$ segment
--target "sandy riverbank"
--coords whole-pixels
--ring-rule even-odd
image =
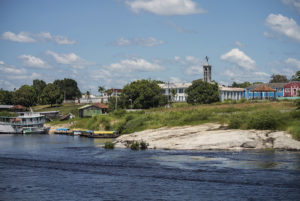
[[[292,139],[291,135],[283,131],[253,130],[226,129],[222,129],[221,125],[213,123],[208,123],[197,126],[190,126],[167,128],[163,128],[143,131],[121,136],[116,139],[116,147],[125,147],[133,141],[145,141],[150,144],[148,148],[185,150],[207,150],[212,149],[216,150],[229,149],[237,150],[244,149],[268,149],[266,148],[289,150],[300,150],[300,142]]]
[[[57,128],[68,128],[72,125],[68,124],[59,124],[55,125],[45,124],[45,127],[50,127],[49,134],[54,134],[54,132],[55,132]]]

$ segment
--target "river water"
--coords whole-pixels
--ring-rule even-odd
[[[300,200],[300,152],[276,151],[184,151],[160,150],[133,151],[126,149],[106,150],[102,148],[103,140],[69,136],[49,135],[0,135],[0,200],[111,200],[201,200]]]

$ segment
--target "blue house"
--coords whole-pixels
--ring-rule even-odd
[[[258,92],[252,92],[252,90],[263,85],[265,85],[271,88],[276,90],[275,95],[277,97],[283,97],[284,95],[284,85],[288,84],[286,83],[267,83],[265,84],[255,84],[250,86],[246,88],[244,96],[247,99],[263,99],[269,97],[275,98],[274,97],[274,92],[262,92],[264,93]]]

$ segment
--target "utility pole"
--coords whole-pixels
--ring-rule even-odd
[[[117,110],[117,97],[116,90],[114,88],[113,90],[115,94],[115,110]]]

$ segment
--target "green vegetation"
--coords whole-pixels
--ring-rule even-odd
[[[277,75],[273,74],[271,77],[270,81],[268,82],[271,83],[285,83],[289,82],[289,81],[285,75],[275,74]]]
[[[24,85],[19,88],[19,89],[14,92],[12,99],[13,100],[12,102],[16,105],[22,105],[26,107],[29,107],[35,105],[37,102],[37,96],[35,91],[33,87],[28,85]]]
[[[72,103],[69,103],[65,104],[57,104],[50,106],[52,105],[42,105],[34,106],[32,107],[33,111],[37,112],[50,111],[58,111],[63,115],[71,113],[78,117],[78,108],[83,106],[81,105],[77,105]]]
[[[0,113],[0,117],[17,117],[18,115],[18,114],[14,112],[2,111]]]
[[[137,141],[135,141],[131,143],[130,148],[130,149],[135,151],[140,149],[140,143]]]
[[[115,146],[113,142],[105,142],[104,147],[106,149],[114,149]]]
[[[187,103],[192,104],[208,104],[219,101],[219,94],[218,85],[217,83],[213,83],[205,82],[201,80],[194,80],[191,86],[187,88],[185,92],[187,93]]]
[[[142,140],[143,141],[134,141],[129,145],[130,149],[135,151],[138,150],[146,150],[148,148],[149,144]]]
[[[0,88],[0,104],[12,105],[21,105],[26,107],[30,107],[34,106],[38,104],[50,104],[51,106],[54,104],[59,104],[63,102],[64,97],[68,100],[73,100],[81,96],[81,92],[80,92],[76,81],[72,79],[65,78],[64,80],[56,80],[52,83],[47,84],[42,80],[33,80],[33,86],[25,85],[21,86],[19,89],[12,91],[7,91]]]

